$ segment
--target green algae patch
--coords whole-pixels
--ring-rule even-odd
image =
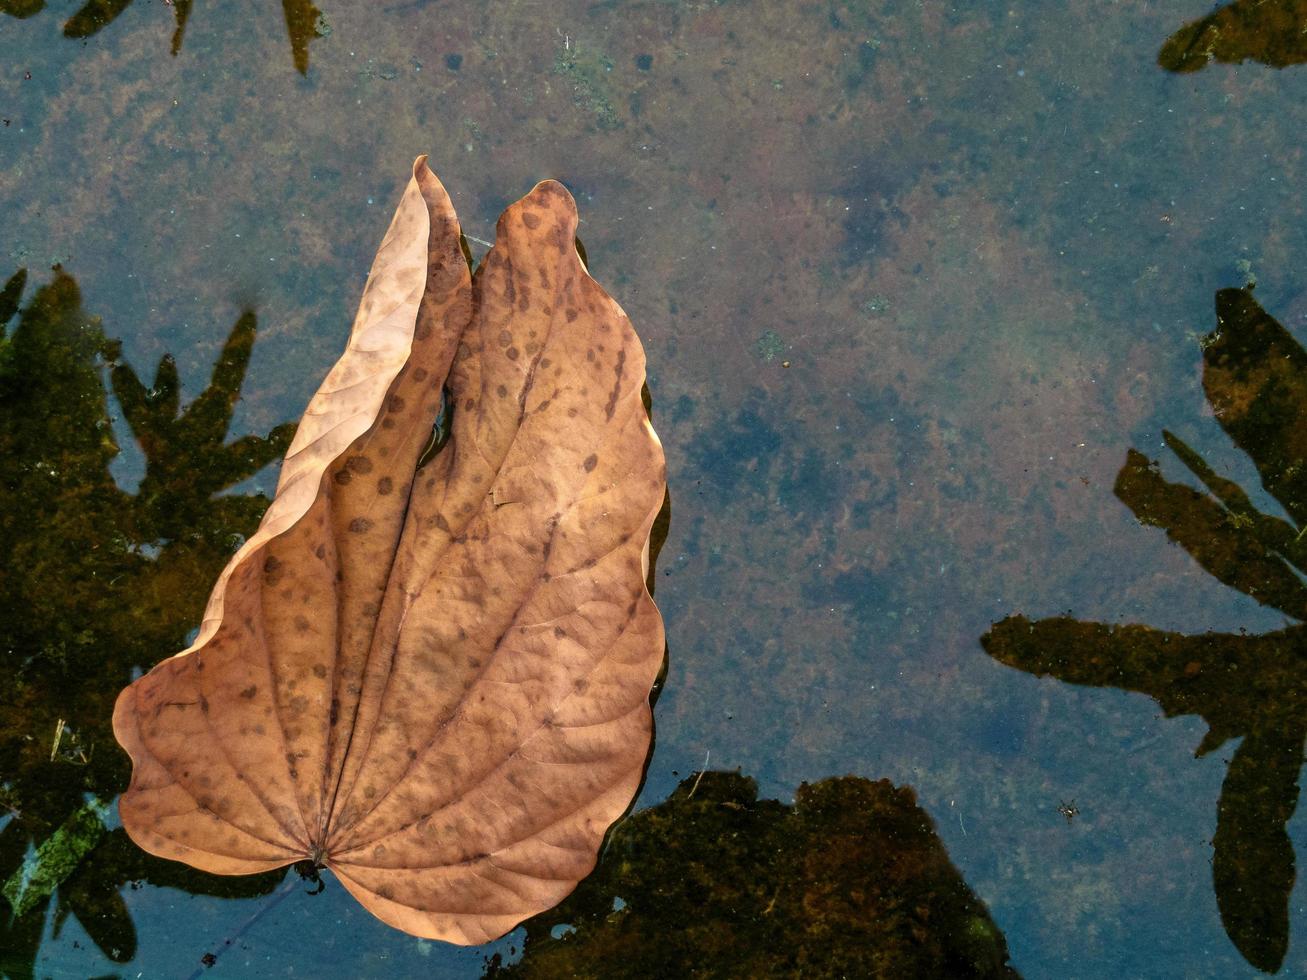
[[[612,60],[601,53],[595,54],[572,43],[569,39],[563,51],[557,54],[554,64],[554,71],[571,83],[574,104],[594,115],[599,128],[605,130],[617,129],[623,124],[612,100],[608,77],[614,68]]]
[[[106,831],[105,821],[109,814],[109,805],[93,798],[74,813],[24,861],[23,865],[12,874],[0,890],[8,900],[16,917],[21,917],[46,898],[73,873],[82,860],[100,841]]]
[[[761,335],[756,342],[754,348],[758,357],[765,362],[771,362],[784,353],[785,345],[779,334],[772,330],[768,330]]]

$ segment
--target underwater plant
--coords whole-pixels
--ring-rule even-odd
[[[1295,878],[1295,857],[1286,826],[1297,805],[1307,726],[1307,522],[1307,351],[1255,301],[1250,288],[1220,290],[1216,295],[1217,330],[1203,341],[1203,388],[1221,427],[1257,467],[1264,490],[1279,503],[1288,519],[1257,510],[1245,490],[1212,470],[1199,454],[1170,432],[1163,433],[1167,444],[1206,491],[1166,480],[1145,456],[1132,448],[1116,479],[1115,492],[1144,525],[1160,527],[1214,578],[1298,622],[1269,634],[1181,634],[1144,626],[1086,623],[1065,616],[1035,621],[1017,615],[999,622],[980,640],[989,656],[1021,670],[1074,683],[1136,691],[1153,696],[1167,716],[1198,715],[1210,726],[1195,754],[1202,756],[1239,737],[1217,805],[1217,826],[1213,841],[1213,884],[1222,921],[1232,942],[1252,965],[1270,973],[1280,969],[1289,941],[1289,898]]]
[[[268,501],[260,495],[223,493],[282,454],[294,433],[291,424],[226,444],[226,435],[255,339],[256,317],[247,310],[233,326],[206,390],[182,410],[176,368],[170,356],[160,362],[153,385],[146,390],[95,317],[86,314],[74,277],[60,269],[24,303],[27,275],[19,270],[0,288],[0,658],[6,677],[0,720],[0,887],[13,913],[0,920],[0,975],[28,978],[51,902],[56,929],[72,914],[110,958],[123,963],[135,954],[135,931],[117,889],[131,879],[178,882],[183,876],[163,861],[123,848],[125,834],[105,826],[108,805],[126,777],[126,761],[114,746],[110,726],[112,701],[133,672],[182,642],[199,617],[207,584],[256,525]],[[118,486],[110,469],[120,450],[114,436],[107,380],[144,455],[145,472],[134,494]],[[192,891],[234,895],[260,895],[276,883],[264,878],[239,883],[190,872],[186,879]]]
[[[295,68],[302,75],[308,71],[308,45],[311,40],[329,33],[323,22],[321,13],[310,0],[282,0],[283,13]],[[82,39],[92,37],[111,24],[130,6],[133,0],[88,0],[63,24],[63,33],[67,38]],[[165,0],[166,5],[172,9],[175,23],[170,49],[175,57],[180,51],[194,0]],[[45,7],[45,0],[0,0],[0,13],[23,19],[39,14]]]

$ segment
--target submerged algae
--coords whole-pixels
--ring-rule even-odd
[[[757,798],[757,782],[737,773],[706,771],[687,777],[664,803],[633,814],[613,830],[598,870],[561,906],[529,922],[522,961],[506,966],[492,959],[486,975],[512,977],[783,976],[923,977],[1016,978],[1001,931],[950,861],[930,819],[909,788],[850,776],[800,785],[793,805]]]
[[[14,915],[20,918],[49,895],[71,875],[81,861],[99,842],[106,830],[105,820],[109,813],[108,805],[97,799],[92,799],[74,813],[24,861],[23,865],[11,875],[0,890],[9,901]]]

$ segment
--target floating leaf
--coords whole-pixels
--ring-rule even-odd
[[[310,403],[285,460],[277,494],[259,529],[221,574],[196,643],[123,691],[115,710],[115,734],[133,758],[133,779],[120,804],[124,827],[146,850],[224,875],[257,872],[306,859],[326,865],[374,915],[413,934],[463,943],[484,943],[559,901],[592,869],[606,828],[627,808],[639,784],[651,737],[650,689],[662,663],[661,619],[645,585],[650,529],[665,496],[665,462],[641,400],[645,356],[623,312],[588,275],[574,248],[576,206],[560,185],[545,181],[501,216],[496,243],[473,279],[461,249],[458,223],[443,187],[420,159],[374,264],[347,349]],[[428,453],[441,407],[453,415],[447,445]]]

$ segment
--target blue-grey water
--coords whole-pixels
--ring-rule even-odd
[[[342,347],[371,259],[417,154],[428,153],[479,252],[501,209],[545,176],[563,180],[578,200],[591,272],[627,310],[646,346],[655,423],[667,451],[673,514],[656,581],[670,646],[654,750],[636,813],[658,806],[697,770],[739,771],[788,807],[800,785],[846,774],[911,787],[959,876],[987,909],[1024,977],[1307,976],[1307,916],[1290,854],[1306,833],[1296,803],[1302,640],[1258,647],[1192,710],[1175,710],[1176,689],[1210,667],[1197,653],[1153,674],[1110,644],[1093,680],[1075,673],[1076,644],[1055,630],[1029,659],[980,642],[1004,617],[1148,626],[1171,635],[1269,633],[1298,623],[1292,601],[1268,602],[1246,555],[1268,553],[1301,579],[1301,549],[1257,538],[1219,575],[1166,533],[1180,525],[1217,550],[1258,524],[1236,507],[1214,526],[1194,500],[1161,513],[1166,482],[1204,487],[1162,438],[1165,429],[1295,535],[1304,526],[1292,500],[1263,486],[1267,466],[1291,480],[1307,451],[1303,416],[1284,415],[1269,434],[1300,455],[1267,464],[1259,443],[1236,444],[1204,368],[1218,290],[1240,288],[1299,345],[1307,339],[1307,50],[1307,3],[1239,0],[1186,34],[1210,2],[530,2],[134,2],[110,4],[0,0],[0,284],[28,270],[7,329],[73,314],[94,336],[5,403],[3,555],[0,878],[8,880],[87,798],[110,802],[127,777],[106,716],[121,684],[183,645],[213,575],[276,482],[276,464],[183,494],[128,528],[117,526],[151,462],[114,389],[110,366],[130,365],[148,389],[161,356],[175,358],[182,406],[202,392],[238,317],[253,310],[258,330],[229,430],[206,442],[162,444],[200,469],[228,441],[294,421]],[[103,837],[48,899],[0,931],[0,972],[23,976],[481,976],[489,956],[527,965],[523,931],[470,951],[407,936],[375,921],[331,880],[317,897],[297,890],[252,923],[277,881],[232,894],[141,870],[111,816]],[[1131,507],[1117,481],[1132,449],[1160,463]],[[1214,842],[1222,813],[1234,878],[1214,879]],[[1196,757],[1213,716],[1234,720]],[[1282,752],[1258,754],[1239,747],[1273,735]]]

